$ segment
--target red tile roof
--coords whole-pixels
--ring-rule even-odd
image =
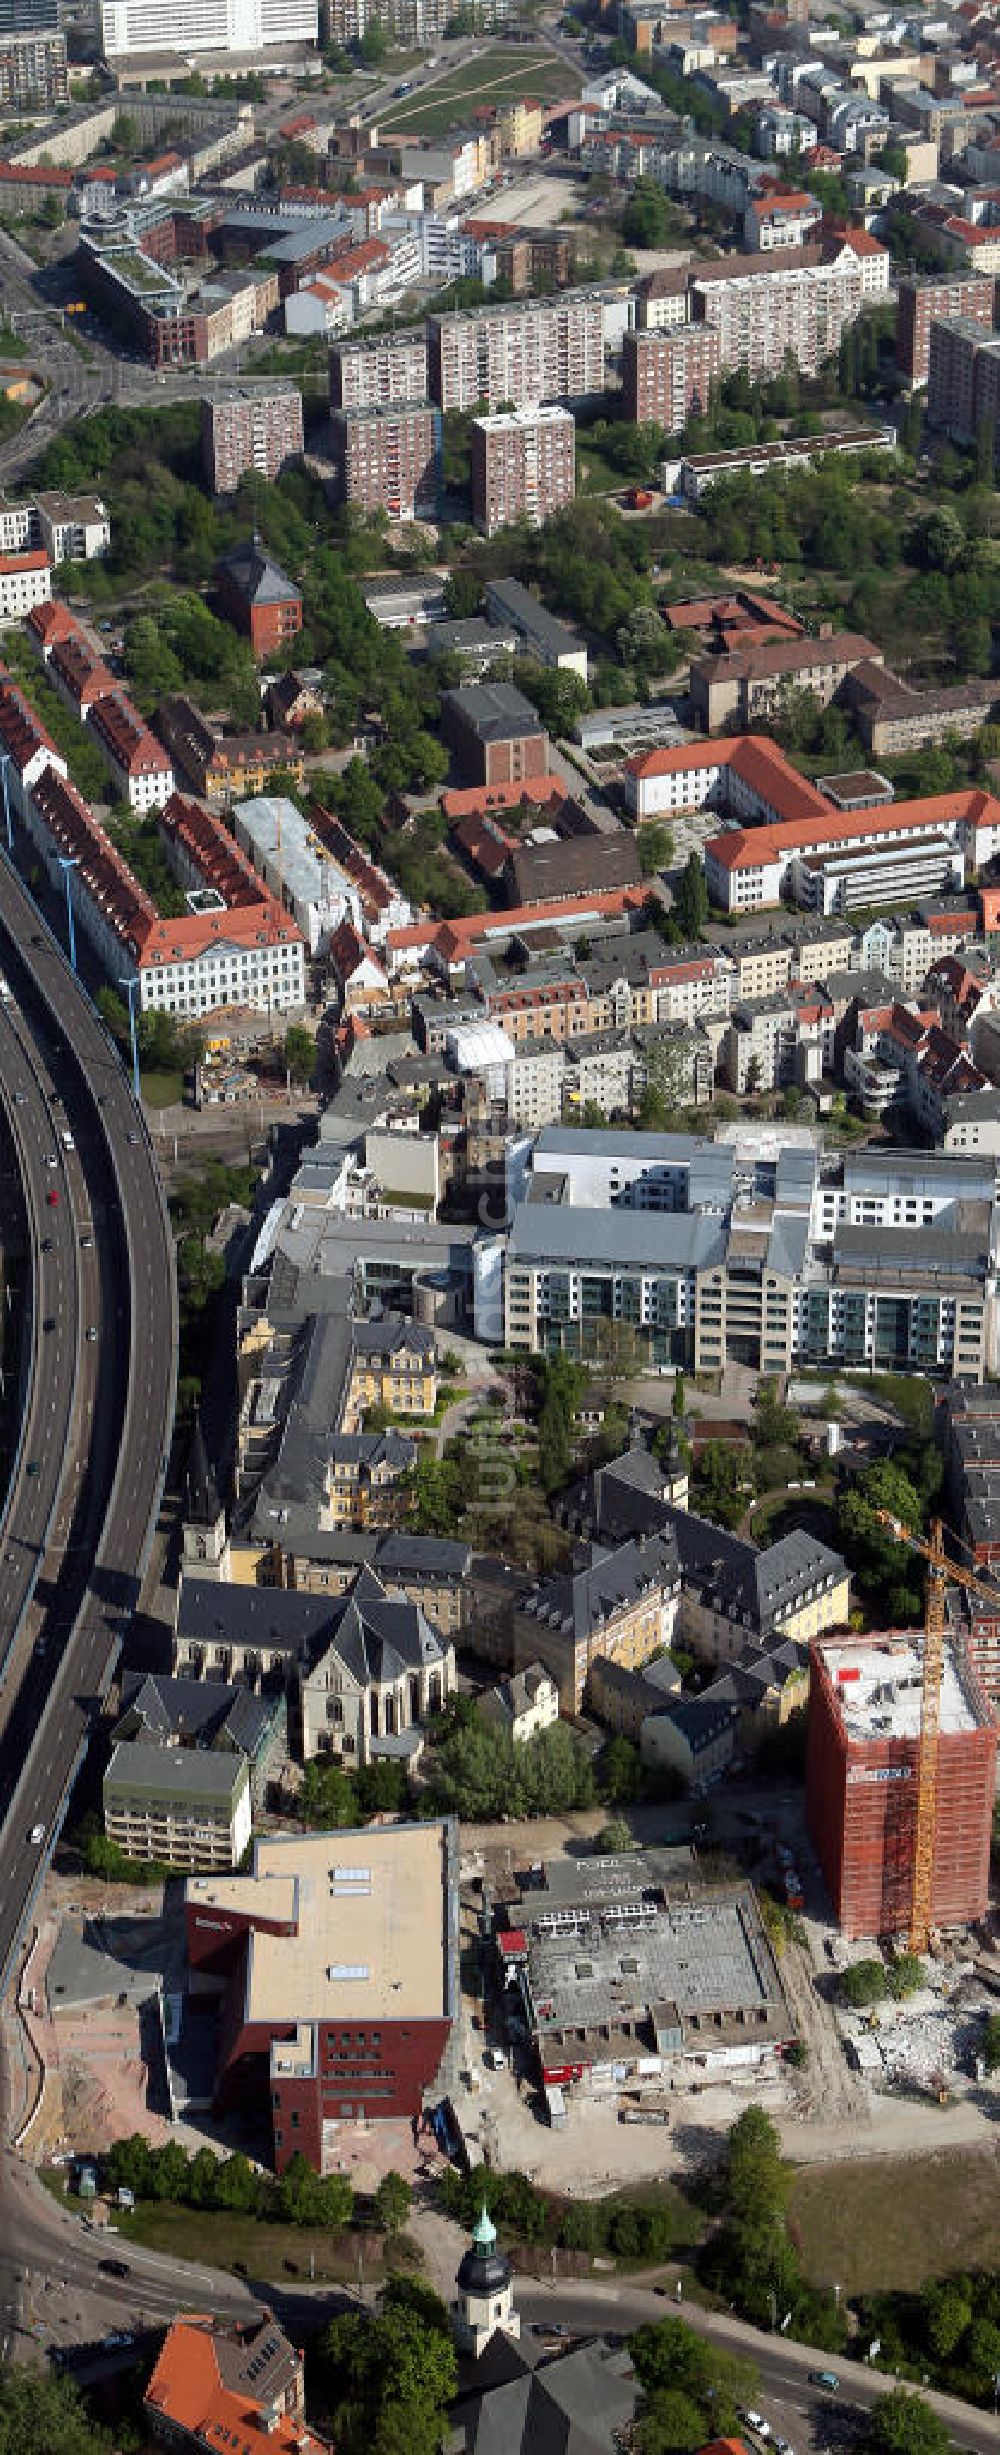
[[[825,844],[850,848],[858,839],[884,837],[915,832],[930,832],[944,824],[985,822],[992,798],[974,790],[964,790],[908,802],[880,805],[843,814],[823,804],[823,822],[817,825],[817,817],[793,818],[782,823],[738,830],[713,838],[706,847],[718,867],[731,871],[756,868],[800,847],[821,850]],[[993,824],[1000,828],[1000,803],[992,802]]]
[[[26,628],[35,640],[44,650],[61,641],[82,636],[78,623],[65,605],[57,600],[50,600],[31,609],[27,617]]]
[[[91,714],[91,727],[104,743],[112,759],[127,776],[171,773],[171,761],[159,741],[142,719],[123,690],[115,686],[111,693],[97,701]]]
[[[216,2455],[310,2455],[323,2455],[327,2445],[308,2428],[299,2411],[270,2410],[274,2425],[267,2426],[268,2407],[250,2393],[240,2378],[240,2363],[228,2360],[229,2346],[219,2321],[196,2313],[175,2321],[167,2334],[144,2399],[149,2410],[188,2435],[194,2445],[210,2450]],[[227,2383],[226,2371],[235,2372],[236,2384]],[[273,2321],[269,2322],[282,2347],[284,2342]]]

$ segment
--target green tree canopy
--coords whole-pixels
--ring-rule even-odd
[[[948,2429],[923,2397],[900,2387],[894,2389],[876,2403],[872,2410],[868,2434],[869,2455],[948,2455],[950,2440]]]
[[[75,2385],[64,2376],[4,2363],[0,2367],[0,2455],[110,2455],[112,2438],[90,2418]]]

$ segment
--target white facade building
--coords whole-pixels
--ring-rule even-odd
[[[101,15],[103,52],[108,61],[127,55],[229,53],[252,54],[277,47],[318,42],[318,0],[170,0],[103,0]]]
[[[35,605],[49,601],[51,595],[51,568],[47,554],[41,549],[0,554],[0,622],[7,623],[23,620]]]

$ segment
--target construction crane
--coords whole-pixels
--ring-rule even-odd
[[[939,1519],[932,1520],[929,1541],[885,1509],[875,1511],[879,1523],[928,1564],[925,1597],[923,1669],[909,1946],[916,1955],[926,1951],[931,1933],[934,1852],[937,1815],[938,1751],[946,1621],[946,1586],[950,1583],[993,1604],[1000,1615],[1000,1586],[956,1564],[945,1550],[943,1522]]]

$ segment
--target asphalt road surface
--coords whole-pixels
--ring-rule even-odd
[[[182,2308],[212,2308],[222,2315],[243,2316],[266,2303],[289,2329],[315,2324],[356,2297],[319,2287],[255,2285],[82,2229],[79,2219],[57,2205],[17,2159],[0,2157],[0,2330],[15,2350],[18,2338],[41,2336],[50,2343],[99,2345],[110,2331],[142,2332],[164,2324]],[[894,2382],[862,2362],[826,2357],[779,2334],[760,2334],[729,2315],[677,2301],[671,2286],[656,2291],[633,2280],[550,2284],[521,2281],[515,2297],[523,2326],[556,2343],[595,2333],[627,2334],[676,2310],[688,2323],[753,2366],[753,2404],[798,2455],[810,2449],[841,2455],[860,2437],[864,2415]],[[976,2455],[999,2455],[1000,2425],[993,2416],[953,2399],[928,2392],[928,2399],[950,2429],[955,2445]],[[835,2394],[818,2387],[809,2375],[830,2365],[839,2382]],[[108,2259],[123,2259],[129,2272],[119,2279],[106,2271]]]
[[[36,1251],[35,1372],[29,1404],[29,1435],[37,1427],[37,1461],[26,1447],[0,1527],[0,1576],[10,1579],[9,1599],[29,1605],[9,1644],[0,1682],[0,1985],[8,1983],[22,1933],[138,1595],[159,1507],[173,1418],[177,1337],[172,1238],[158,1169],[140,1111],[110,1039],[9,861],[0,858],[0,963],[13,995],[0,1052],[35,1074],[33,1105],[12,1102],[7,1113],[20,1135],[27,1213],[48,1223],[51,1252]]]

